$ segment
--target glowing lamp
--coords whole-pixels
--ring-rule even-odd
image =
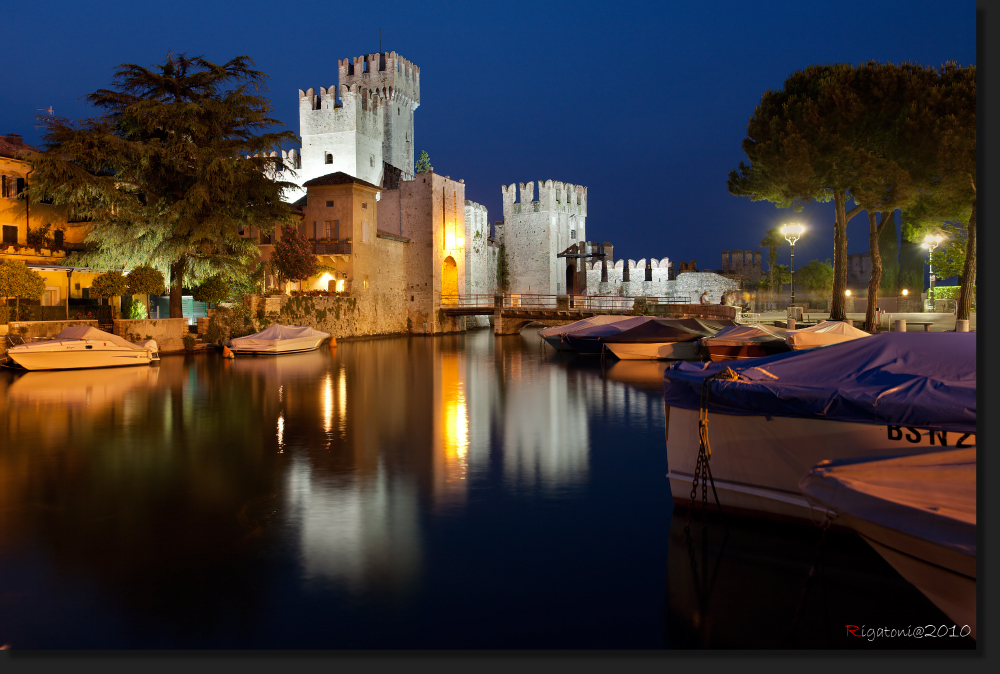
[[[850,296],[851,295],[851,291],[852,290],[848,289],[844,291],[846,296]]]
[[[903,296],[907,296],[908,294],[908,290],[906,289],[902,289],[902,294]]]

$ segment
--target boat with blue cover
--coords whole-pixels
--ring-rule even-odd
[[[700,449],[700,413],[704,391],[711,471],[722,506],[755,513],[810,519],[814,513],[799,489],[799,480],[814,466],[825,460],[897,456],[976,446],[976,335],[972,333],[884,333],[814,349],[794,351],[763,358],[713,363],[674,362],[664,371],[664,395],[668,472],[675,501],[688,501]]]

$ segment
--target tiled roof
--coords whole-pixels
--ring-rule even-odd
[[[39,152],[38,149],[24,143],[18,134],[9,134],[5,136],[0,136],[0,156],[18,159],[24,159],[30,154]]]
[[[306,181],[302,186],[306,187],[349,184],[357,184],[377,189],[382,189],[377,186],[343,172],[335,172]]]

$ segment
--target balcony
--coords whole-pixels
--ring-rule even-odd
[[[351,255],[351,241],[321,241],[314,244],[314,252],[318,255]]]

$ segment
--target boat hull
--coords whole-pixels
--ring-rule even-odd
[[[90,349],[82,347],[58,351],[37,351],[25,350],[19,351],[15,348],[8,351],[9,357],[20,366],[30,371],[49,370],[102,368],[147,366],[156,359],[150,351],[124,350],[104,350],[97,347]]]
[[[710,468],[722,507],[753,514],[819,521],[825,516],[807,501],[798,487],[800,479],[817,464],[825,460],[886,457],[941,451],[942,438],[949,446],[975,447],[976,434],[930,432],[924,429],[787,417],[737,416],[709,413],[708,433],[711,450]],[[688,503],[700,444],[698,411],[665,406],[668,475],[674,500],[682,504]]]
[[[938,564],[916,555],[926,552],[924,548],[930,544],[922,540],[921,552],[910,551],[906,542],[899,546],[901,534],[889,529],[851,518],[846,523],[858,530],[862,537],[906,580],[918,589],[951,619],[959,630],[967,625],[970,631],[965,632],[975,640],[977,637],[977,606],[975,569],[976,558],[948,550],[938,545],[930,559],[945,557],[953,558],[945,562],[958,567],[972,567],[972,576]]]
[[[624,342],[605,342],[605,346],[618,358],[624,360],[694,360],[699,358],[699,348],[696,340],[681,342],[646,343]]]
[[[313,351],[319,348],[328,336],[316,338],[311,338],[307,340],[291,340],[287,343],[282,343],[275,345],[252,345],[240,346],[234,345],[229,347],[231,351],[238,355],[240,354],[249,355],[280,355]]]

